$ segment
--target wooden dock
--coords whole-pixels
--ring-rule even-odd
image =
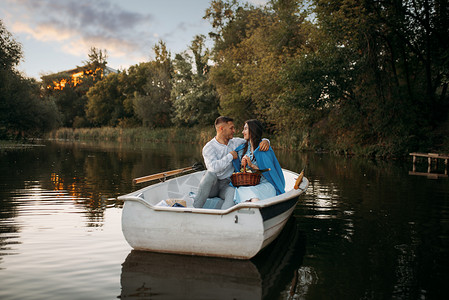
[[[413,157],[413,171],[409,172],[410,175],[416,175],[427,176],[430,178],[448,177],[448,164],[449,156],[448,154],[428,153],[418,153],[414,152],[409,155]],[[416,164],[417,158],[421,158],[419,157],[426,158],[427,158],[428,162],[428,168],[427,173],[420,172],[416,172]],[[434,166],[434,171],[437,167],[439,158],[440,159],[444,160],[444,174],[438,173],[431,173],[432,169],[432,166]]]

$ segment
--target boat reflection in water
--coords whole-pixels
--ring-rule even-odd
[[[264,299],[277,298],[282,291],[291,283],[293,291],[296,285],[296,273],[302,262],[305,250],[305,238],[299,229],[295,218],[291,217],[277,239],[270,245],[250,260],[237,260],[209,257],[192,256],[156,253],[132,250],[122,265],[121,283],[122,289],[120,299]]]

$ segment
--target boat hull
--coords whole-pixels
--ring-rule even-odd
[[[132,248],[139,250],[168,253],[247,259],[252,257],[269,244],[278,236],[294,209],[300,196],[307,189],[308,181],[304,178],[299,190],[290,189],[284,194],[268,199],[253,203],[241,203],[226,210],[208,209],[200,209],[191,207],[191,199],[186,198],[190,191],[195,190],[203,172],[197,172],[154,185],[118,198],[125,201],[122,213],[122,230],[125,238]],[[163,199],[173,198],[173,196],[185,199],[189,205],[185,208],[156,206],[157,202]],[[299,175],[285,169],[286,181],[290,187],[294,185],[294,177]]]

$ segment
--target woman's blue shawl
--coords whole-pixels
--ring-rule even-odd
[[[263,169],[270,168],[271,170],[263,173],[263,176],[275,187],[276,191],[276,195],[280,194],[285,193],[285,179],[283,174],[282,169],[276,157],[274,152],[270,146],[269,151],[260,151],[258,146],[254,151],[254,155],[258,165],[259,169]],[[239,157],[233,160],[233,165],[236,172],[240,172],[241,161],[240,154]],[[244,148],[246,144],[242,144],[234,150],[238,152]]]

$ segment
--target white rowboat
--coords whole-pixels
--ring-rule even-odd
[[[192,173],[149,186],[118,198],[124,201],[124,206],[122,212],[122,230],[125,238],[132,248],[139,250],[168,253],[247,259],[254,257],[258,252],[272,242],[279,234],[294,210],[300,195],[307,190],[309,182],[304,176],[297,189],[293,188],[300,174],[283,169],[286,184],[285,193],[274,197],[256,202],[249,202],[241,203],[225,210],[200,208],[193,208],[193,200],[188,196],[191,192],[196,193],[204,171]],[[161,200],[182,199],[186,201],[188,207],[166,207],[157,205]]]
[[[241,299],[249,300],[254,299],[277,299],[280,292],[290,286],[288,290],[293,291],[301,282],[298,278],[298,273],[304,257],[306,248],[305,234],[300,231],[298,221],[294,218],[290,218],[277,239],[263,250],[254,258],[250,260],[240,260],[221,258],[167,254],[132,250],[122,264],[121,283],[121,295],[117,298],[124,299],[136,299],[136,294],[142,297],[148,293],[155,295],[163,295],[162,299],[212,299],[216,300]]]

